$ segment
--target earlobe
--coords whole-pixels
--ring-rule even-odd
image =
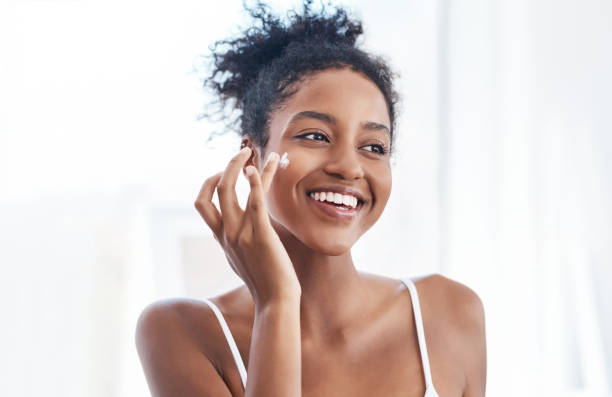
[[[245,170],[248,165],[253,165],[259,170],[257,162],[258,164],[257,158],[258,152],[255,146],[251,140],[247,138],[246,138],[241,141],[240,149],[241,149],[247,146],[251,148],[251,155],[250,157],[245,164],[243,168],[243,172]]]

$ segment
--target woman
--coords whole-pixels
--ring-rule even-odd
[[[284,23],[260,3],[248,11],[260,24],[247,29],[238,39],[218,42],[213,49],[215,69],[206,82],[218,93],[222,104],[241,111],[242,148],[222,171],[206,180],[194,205],[224,250],[232,268],[244,281],[245,285],[205,301],[177,300],[153,303],[142,312],[137,329],[137,347],[153,396],[269,397],[314,396],[449,396],[479,397],[485,394],[486,356],[483,306],[477,295],[467,287],[440,275],[400,280],[357,271],[351,257],[350,247],[380,218],[391,192],[390,154],[393,148],[396,97],[392,84],[392,74],[385,62],[362,51],[354,43],[362,31],[360,22],[350,19],[344,10],[314,12],[307,0],[301,13],[293,12]],[[234,185],[242,169],[252,189],[244,210],[238,205]],[[219,209],[211,202],[215,189],[219,198]]]

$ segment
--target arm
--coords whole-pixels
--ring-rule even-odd
[[[247,387],[245,393],[245,397],[301,397],[301,347],[300,324],[300,300],[299,296],[295,299],[288,299],[262,305],[256,306],[254,324],[249,358]]]

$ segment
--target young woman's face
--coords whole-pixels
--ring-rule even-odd
[[[316,73],[298,85],[296,93],[271,116],[269,127],[270,135],[266,152],[274,151],[282,156],[286,151],[289,163],[286,168],[278,167],[267,196],[270,215],[277,227],[282,227],[310,248],[331,255],[337,255],[347,251],[379,218],[389,198],[392,182],[389,154],[390,142],[390,120],[385,100],[379,88],[365,76],[349,69],[331,69]],[[331,203],[324,203],[309,196],[311,192],[332,192],[337,189],[346,189],[355,193],[350,195],[361,199],[356,209],[347,211]]]

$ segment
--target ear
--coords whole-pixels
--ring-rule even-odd
[[[251,151],[251,156],[244,165],[243,170],[244,171],[248,165],[252,165],[259,169],[261,151],[255,143],[252,138],[247,136],[242,139],[241,143],[240,148],[241,149],[247,146],[251,148],[252,152]]]

